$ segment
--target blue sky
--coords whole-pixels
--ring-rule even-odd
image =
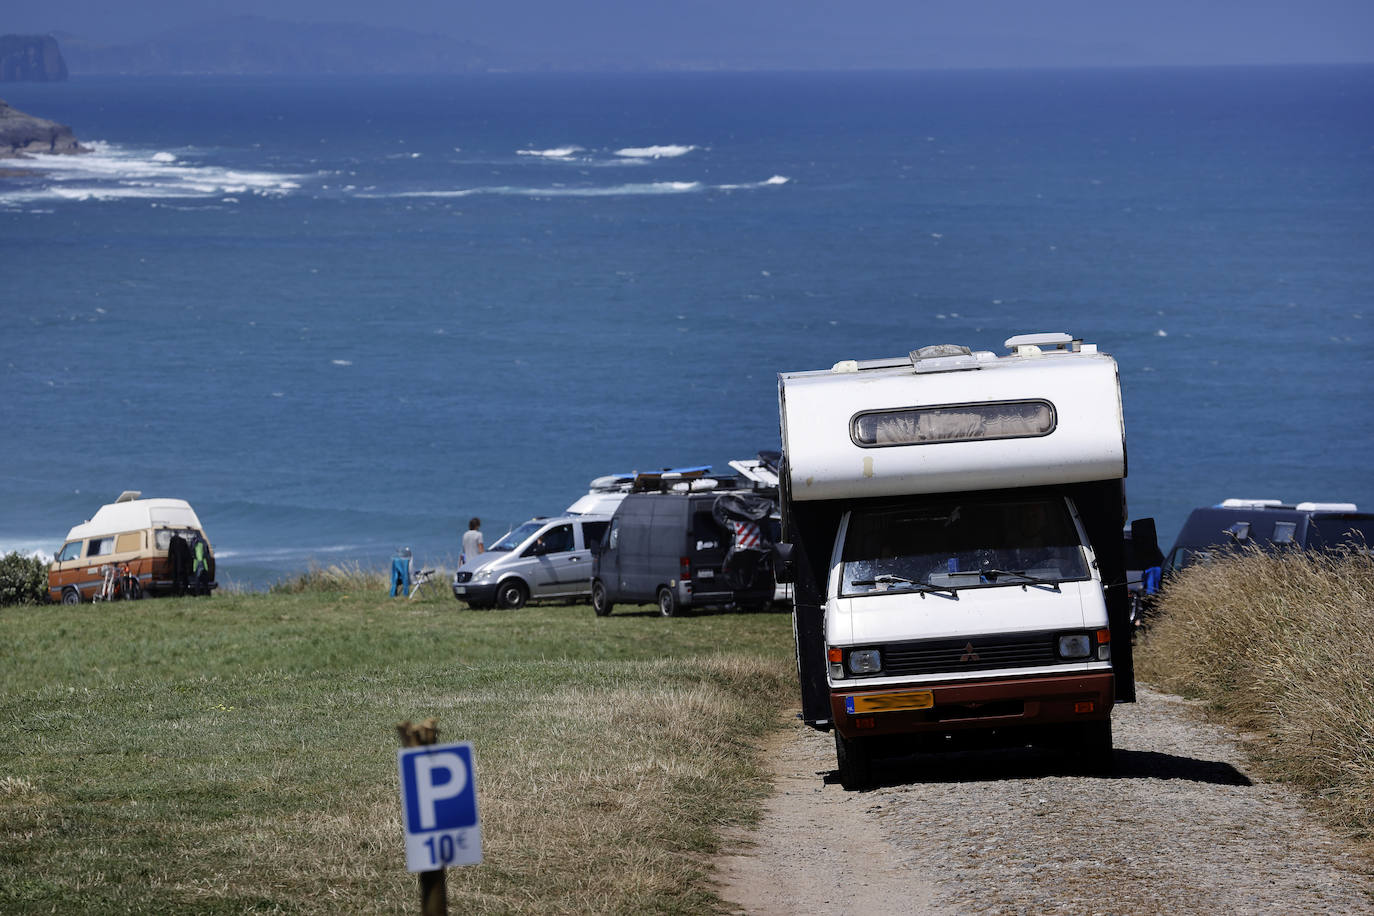
[[[130,0],[44,0],[11,6],[0,18],[0,32],[66,31],[83,38],[125,42],[223,15],[246,14],[291,21],[342,21],[403,28],[466,39],[534,62],[622,64],[719,63],[802,68],[840,66],[927,67],[1161,65],[1374,62],[1374,0],[1158,0],[1126,3],[1109,0],[728,0],[685,0],[669,5],[646,0],[394,0]]]

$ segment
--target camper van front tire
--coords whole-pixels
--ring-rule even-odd
[[[81,603],[82,599],[80,592],[74,588],[69,587],[63,590],[62,595],[61,603],[65,605],[73,605]]]
[[[849,791],[857,791],[869,788],[873,785],[873,757],[869,740],[858,738],[845,738],[838,730],[834,732],[839,780],[843,788]]]

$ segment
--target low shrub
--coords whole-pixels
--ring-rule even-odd
[[[1304,785],[1331,803],[1330,811],[1339,825],[1366,841],[1374,840],[1374,681],[1368,670],[1374,654],[1374,558],[1358,550],[1339,554],[1292,552],[1277,556],[1252,551],[1186,570],[1166,584],[1157,619],[1140,644],[1138,676],[1182,695],[1203,699],[1223,720],[1248,732],[1250,751],[1267,775]]]
[[[47,582],[48,564],[38,558],[11,552],[0,558],[0,605],[31,604],[46,603],[48,599]]]

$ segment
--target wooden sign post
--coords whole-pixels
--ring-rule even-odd
[[[418,874],[422,916],[447,916],[447,908],[445,868],[422,872]],[[403,747],[417,747],[435,744],[438,736],[437,719],[432,717],[417,725],[407,720],[397,725],[398,734]]]

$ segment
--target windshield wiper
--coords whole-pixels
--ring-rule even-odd
[[[909,578],[888,574],[880,574],[871,579],[859,580],[852,580],[850,584],[857,585],[867,585],[901,583],[921,587],[929,587],[925,584]]]
[[[899,584],[905,586],[910,590],[920,592],[944,592],[954,594],[955,588],[937,586],[900,576],[888,574],[883,574],[867,580],[852,580],[849,585],[856,586],[869,586],[883,584]]]
[[[996,568],[986,568],[978,571],[983,577],[995,582],[997,578],[1001,576],[1016,577],[1033,583],[1057,586],[1061,580],[1055,579],[1048,579],[1028,574],[1027,570],[1007,570]]]

